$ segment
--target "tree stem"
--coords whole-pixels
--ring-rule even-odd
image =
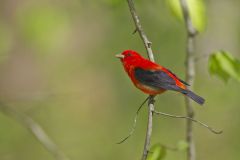
[[[183,15],[185,22],[186,29],[187,33],[187,37],[186,56],[186,82],[191,86],[193,86],[194,82],[195,70],[194,51],[194,41],[195,37],[197,34],[197,32],[192,23],[190,16],[189,11],[186,0],[180,0],[181,7],[182,9]],[[193,136],[193,123],[191,120],[187,120],[186,125],[186,141],[188,142],[189,146],[187,150],[187,160],[196,160],[196,154],[194,141]],[[187,117],[194,118],[194,111],[192,106],[192,102],[189,98],[185,97],[185,98]]]
[[[148,152],[150,147],[150,143],[152,132],[153,121],[154,105],[154,96],[150,96],[150,98],[148,102],[148,122],[146,136],[145,140],[144,149],[142,157],[142,160],[146,160],[147,158]]]
[[[154,58],[153,53],[151,48],[151,44],[152,44],[148,39],[142,27],[140,22],[139,17],[137,14],[136,9],[135,9],[133,0],[127,0],[128,4],[133,20],[135,24],[136,29],[138,32],[143,42],[146,49],[149,60],[150,60],[153,62],[154,62]],[[142,160],[146,160],[147,158],[150,145],[150,140],[151,140],[153,121],[152,123],[154,108],[154,96],[151,96],[151,94],[148,103],[148,119],[147,130],[144,147],[143,151]]]

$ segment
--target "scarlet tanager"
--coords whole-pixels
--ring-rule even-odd
[[[118,58],[120,58],[125,70],[135,86],[142,91],[147,94],[151,95],[155,95],[160,94],[167,90],[177,91],[190,98],[196,102],[201,105],[204,104],[205,100],[188,89],[187,89],[186,85],[188,85],[188,84],[179,78],[173,73],[169,70],[160,65],[157,64],[149,60],[144,58],[139,54],[135,51],[131,50],[127,50],[115,56]]]

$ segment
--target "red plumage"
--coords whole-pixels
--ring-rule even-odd
[[[115,56],[119,58],[120,58],[125,70],[136,87],[138,88],[145,93],[151,95],[155,95],[160,94],[167,90],[171,90],[179,92],[189,97],[195,101],[200,104],[204,104],[204,99],[191,91],[187,89],[186,85],[188,84],[179,78],[169,70],[160,65],[157,64],[146,59],[141,56],[137,52],[130,50],[126,50],[120,54]]]

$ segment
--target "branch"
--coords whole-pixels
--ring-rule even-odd
[[[181,6],[184,19],[186,27],[187,33],[188,31],[188,36],[193,37],[195,37],[196,36],[198,32],[197,31],[194,27],[190,17],[189,8],[188,10],[187,0],[180,0],[180,4]]]
[[[186,0],[180,0],[180,2],[184,18],[187,34],[187,39],[186,58],[186,81],[189,85],[193,86],[195,73],[195,69],[194,52],[194,41],[195,37],[197,34],[197,32],[193,25],[190,17],[188,8]],[[195,145],[193,139],[193,131],[192,122],[189,118],[187,121],[186,128],[186,141],[188,142],[189,146],[187,150],[187,159],[190,160],[196,160],[195,149]],[[191,100],[189,98],[185,97],[185,98],[187,117],[193,118],[194,117],[194,113]]]
[[[154,58],[153,53],[151,48],[151,44],[152,44],[148,39],[141,25],[139,18],[135,9],[133,0],[127,0],[130,11],[135,24],[136,30],[135,29],[134,34],[137,30],[142,40],[147,51],[148,57],[150,60],[154,62]]]
[[[10,107],[0,102],[0,110],[6,115],[13,118],[14,119],[24,127],[29,130],[31,134],[35,137],[38,142],[41,143],[44,148],[55,157],[56,160],[70,160],[58,147],[50,138],[39,124],[32,119],[32,118],[25,114],[17,111]]]
[[[154,107],[154,96],[150,96],[150,98],[148,102],[148,120],[147,131],[145,140],[144,149],[142,157],[142,160],[146,160],[148,155],[148,152],[150,147],[150,143],[152,132],[152,126]]]
[[[135,24],[136,29],[138,32],[142,40],[147,51],[148,57],[150,60],[154,62],[154,58],[153,53],[151,48],[151,44],[152,44],[148,39],[142,27],[138,16],[134,6],[133,0],[127,0],[128,4],[133,20]],[[148,121],[147,130],[144,147],[142,158],[142,160],[146,160],[148,153],[152,131],[152,122],[154,107],[154,96],[150,96],[148,103]]]
[[[175,115],[169,114],[162,112],[154,111],[155,114],[162,115],[167,117],[176,118],[183,119],[187,119],[193,122],[197,123],[206,128],[210,131],[216,134],[221,134],[223,131],[222,130],[218,131],[213,128],[202,122],[197,120],[190,117]]]

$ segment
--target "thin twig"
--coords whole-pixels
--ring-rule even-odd
[[[134,6],[133,0],[127,0],[128,4],[133,20],[135,24],[136,29],[138,32],[142,40],[147,51],[148,58],[152,61],[154,62],[154,58],[153,53],[151,48],[151,44],[152,44],[148,39],[142,27],[138,16]],[[146,160],[148,153],[149,148],[150,146],[150,142],[152,130],[152,122],[154,107],[154,96],[150,96],[148,103],[148,119],[147,130],[144,147],[142,158],[142,160]]]
[[[188,36],[192,37],[196,36],[198,32],[194,27],[191,19],[190,16],[188,5],[186,0],[180,0],[180,4],[181,6],[184,19],[186,27],[187,33],[188,31]]]
[[[135,130],[137,122],[138,115],[142,107],[147,101],[150,97],[149,95],[140,106],[136,112],[133,125],[130,132],[129,132],[128,136],[127,136],[118,142],[117,143],[117,144],[121,144],[127,140],[127,139],[131,137]]]
[[[187,2],[186,0],[180,0],[180,2],[185,23],[187,34],[187,39],[186,58],[186,81],[189,85],[193,86],[195,73],[195,69],[194,52],[194,41],[195,37],[197,34],[197,32],[192,23],[190,16],[188,7]],[[193,127],[192,122],[189,118],[187,121],[186,128],[186,141],[188,142],[189,146],[187,150],[187,160],[196,160],[195,143],[194,145],[193,134]],[[186,107],[187,117],[193,118],[194,116],[194,111],[192,105],[192,103],[189,98],[186,97],[185,99]]]
[[[54,156],[56,160],[69,160],[71,159],[67,157],[64,152],[59,149],[59,148],[51,139],[46,133],[40,125],[30,117],[27,115],[21,112],[19,112],[9,106],[6,105],[2,103],[0,103],[0,110],[6,115],[13,118],[24,127],[30,131],[30,132],[43,147],[50,153]]]
[[[221,134],[223,131],[222,130],[218,131],[204,123],[198,120],[194,119],[190,117],[175,115],[170,114],[162,112],[154,111],[155,114],[162,115],[167,117],[178,118],[183,119],[187,119],[191,121],[195,122],[206,128],[210,131],[216,134]]]
[[[148,120],[147,131],[145,139],[144,149],[142,157],[142,160],[146,160],[148,155],[148,152],[150,148],[150,143],[152,132],[153,119],[154,105],[154,96],[150,96],[148,103]]]
[[[148,56],[150,60],[154,62],[154,58],[153,53],[151,48],[151,44],[152,44],[148,39],[142,27],[138,16],[136,10],[134,6],[134,4],[133,0],[127,0],[130,11],[135,24],[136,29],[135,29],[133,33],[137,32],[135,31],[137,30],[142,40],[147,51]]]

